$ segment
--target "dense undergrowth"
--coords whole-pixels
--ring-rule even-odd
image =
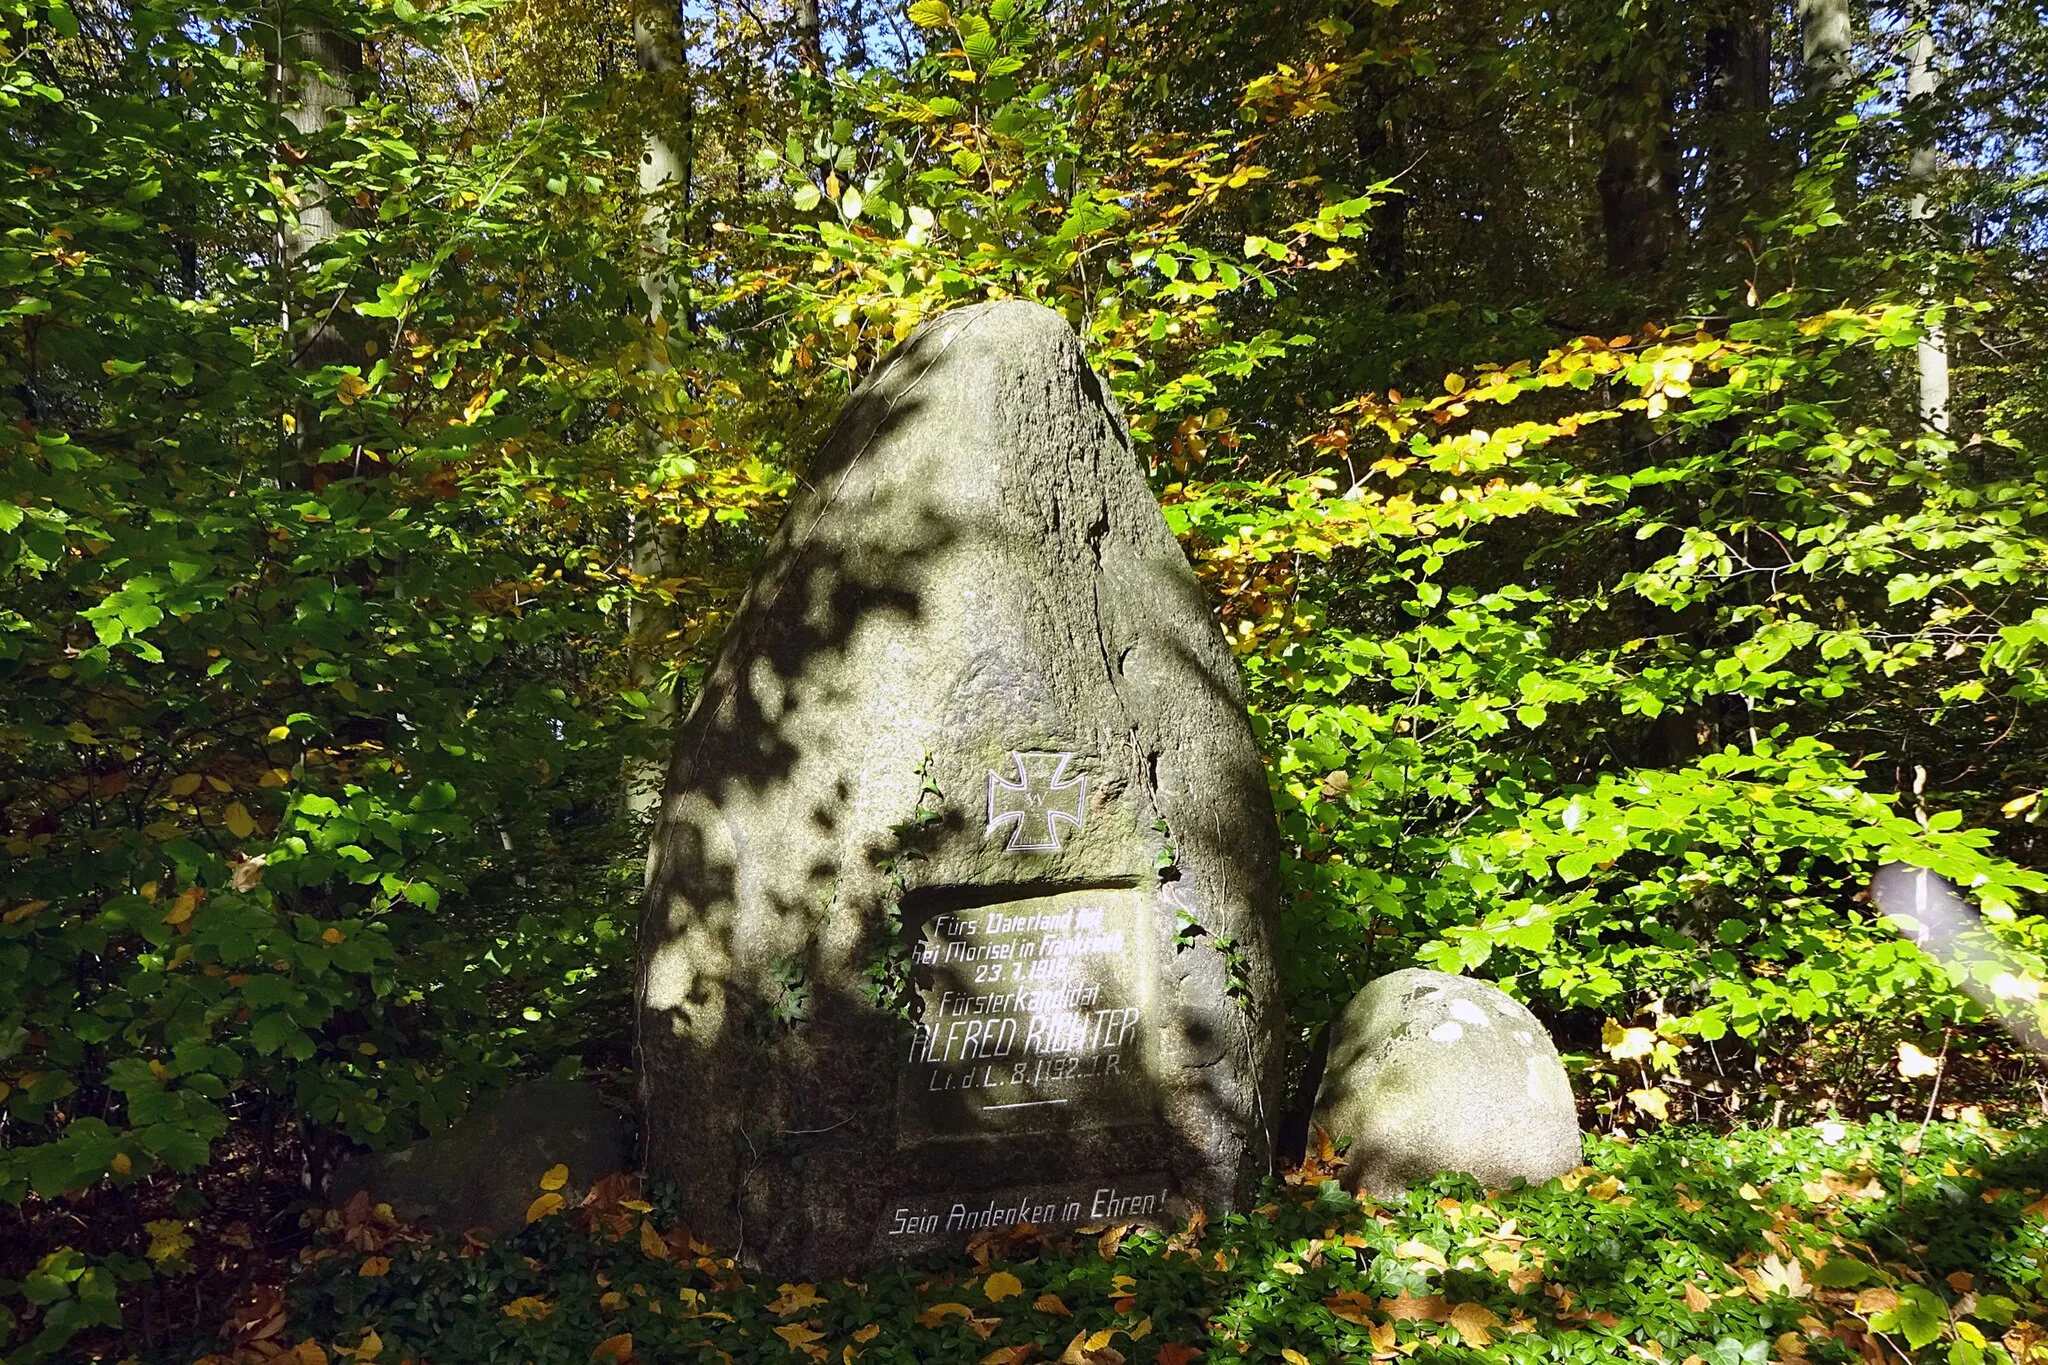
[[[521,1233],[493,1244],[426,1240],[362,1204],[331,1215],[290,1286],[261,1290],[239,1308],[212,1362],[534,1362],[858,1361],[1187,1365],[1187,1361],[1662,1361],[1720,1365],[1773,1361],[2020,1361],[2039,1359],[2047,1314],[2040,1256],[2048,1249],[2048,1138],[1979,1127],[1882,1121],[1715,1135],[1668,1130],[1635,1142],[1595,1138],[1583,1169],[1537,1189],[1489,1193],[1451,1175],[1393,1205],[1347,1197],[1315,1158],[1275,1186],[1252,1213],[1166,1232],[1119,1227],[1063,1237],[987,1233],[955,1255],[872,1271],[864,1280],[795,1284],[748,1272],[677,1224],[669,1194],[605,1180],[581,1205],[557,1209],[536,1189],[538,1215]]]

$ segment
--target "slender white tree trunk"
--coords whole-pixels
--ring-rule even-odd
[[[318,18],[285,4],[276,9],[271,44],[273,98],[301,144],[343,117],[356,101],[354,83],[362,68],[362,46],[351,37],[334,31]],[[310,174],[293,187],[299,199],[295,225],[281,236],[280,253],[287,268],[339,233],[343,223],[329,185]],[[337,357],[330,354],[342,343],[337,331],[319,313],[295,318],[288,293],[285,320],[288,334],[294,337],[301,363],[317,366]]]
[[[1945,433],[1949,427],[1950,388],[1948,347],[1943,329],[1937,324],[1927,327],[1917,347],[1919,417],[1926,429]],[[1907,54],[1907,94],[1909,107],[1933,95],[1937,88],[1933,26],[1934,18],[1932,0],[1919,0],[1914,6],[1914,28]],[[1917,186],[1910,202],[1910,217],[1917,223],[1927,223],[1934,215],[1927,188],[1938,168],[1938,156],[1931,136],[1913,148],[1907,171]]]
[[[678,188],[686,204],[690,183],[690,158],[687,147],[691,110],[683,109],[681,140],[668,137],[662,120],[654,120],[644,138],[638,181],[645,203],[642,220],[645,234],[639,281],[648,302],[649,368],[658,377],[668,372],[669,331],[679,323],[687,330],[692,323],[687,287],[671,308],[675,285],[671,249]],[[677,705],[673,688],[665,682],[675,622],[673,612],[652,604],[637,604],[629,610],[628,629],[632,675],[635,687],[649,697],[651,716],[672,717]],[[678,559],[674,531],[650,511],[635,516],[629,528],[632,572],[641,579],[658,582],[673,576]],[[672,9],[659,14],[644,10],[635,20],[635,39],[641,65],[650,76],[667,77],[676,70],[681,38]],[[656,759],[635,762],[625,776],[626,810],[637,813],[653,809],[660,800],[666,765]],[[650,463],[658,465],[666,451],[664,439],[650,425],[642,434]]]
[[[1804,81],[1809,94],[1818,94],[1837,89],[1846,84],[1851,74],[1852,28],[1849,0],[1797,0],[1796,11],[1800,27]]]

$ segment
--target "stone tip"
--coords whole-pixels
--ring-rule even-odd
[[[1064,316],[1049,306],[1027,299],[1011,298],[996,300],[949,310],[934,319],[931,325],[938,327],[968,327],[979,340],[1028,337],[1079,345],[1079,337]]]

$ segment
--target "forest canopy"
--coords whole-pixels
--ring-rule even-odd
[[[2041,860],[2048,682],[2048,22],[2033,0],[1433,4],[688,0],[677,10],[591,0],[196,5],[163,0],[0,0],[0,1205],[34,1232],[0,1250],[0,1350],[112,1323],[123,1288],[180,1257],[137,1231],[201,1206],[209,1175],[254,1159],[317,1185],[339,1153],[411,1140],[521,1075],[631,1076],[631,941],[649,819],[673,724],[825,427],[879,358],[940,310],[993,297],[1043,301],[1079,331],[1242,664],[1286,846],[1283,981],[1298,1054],[1372,975],[1415,963],[1497,980],[1553,1025],[1590,1118],[1607,1132],[1936,1106],[1911,1058],[1942,1059],[1990,1106],[2034,1103],[2041,1069],[1994,1021],[2037,1008],[2048,945]],[[1926,952],[1870,902],[1871,875],[1896,862],[1963,887],[1980,917],[1957,952]],[[55,1207],[90,1215],[47,1241]]]

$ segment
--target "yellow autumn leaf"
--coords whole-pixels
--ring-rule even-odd
[[[334,927],[329,927],[322,933],[322,941],[330,945],[338,944],[344,941],[346,936],[342,931]]]
[[[1902,1078],[1911,1079],[1935,1076],[1940,1070],[1940,1059],[1928,1055],[1911,1042],[1901,1041],[1897,1046],[1897,1069]]]
[[[1622,1190],[1623,1184],[1617,1177],[1610,1176],[1588,1184],[1584,1188],[1585,1193],[1594,1200],[1607,1201],[1614,1199]]]
[[[4,915],[0,915],[0,921],[10,925],[18,923],[36,914],[51,903],[45,899],[29,901],[8,911]]]
[[[175,926],[183,924],[190,920],[203,895],[203,888],[196,885],[188,888],[178,896],[163,917],[163,923]]]
[[[1037,1296],[1032,1306],[1035,1310],[1065,1317],[1071,1317],[1071,1311],[1058,1296],[1048,1291]]]
[[[792,1323],[772,1328],[773,1333],[784,1340],[793,1350],[807,1347],[822,1338],[823,1332],[802,1323]]]
[[[110,1168],[115,1174],[126,1175],[132,1172],[132,1161],[126,1152],[117,1152],[109,1163]],[[5,1086],[0,1084],[0,1098],[4,1098]]]
[[[1669,1095],[1659,1087],[1653,1086],[1628,1092],[1628,1098],[1639,1111],[1650,1114],[1660,1120],[1666,1120],[1668,1116]]]
[[[622,1365],[633,1357],[633,1336],[629,1333],[622,1333],[601,1341],[592,1351],[592,1360],[608,1357],[618,1365]]]
[[[545,1191],[558,1191],[564,1187],[568,1179],[569,1171],[566,1164],[556,1164],[543,1174],[539,1182],[539,1188]]]
[[[254,820],[244,805],[239,802],[234,802],[227,807],[223,814],[223,823],[236,838],[246,838],[253,833],[256,827]]]
[[[361,376],[351,373],[344,373],[336,384],[336,398],[342,405],[352,405],[370,391],[370,386]]]
[[[381,1277],[387,1275],[391,1264],[389,1257],[378,1255],[373,1255],[366,1258],[359,1269],[359,1275],[363,1277]]]
[[[998,1271],[988,1276],[984,1284],[984,1293],[989,1302],[999,1302],[1023,1293],[1023,1286],[1020,1279],[1010,1272]]]
[[[1375,1302],[1371,1295],[1355,1290],[1344,1290],[1337,1292],[1324,1300],[1324,1305],[1334,1316],[1357,1325],[1367,1325]]]
[[[785,1316],[825,1302],[816,1292],[816,1285],[808,1283],[797,1284],[785,1283],[780,1285],[778,1297],[767,1305],[768,1309],[780,1316]]]
[[[642,1253],[652,1259],[660,1260],[667,1259],[670,1253],[667,1244],[653,1226],[651,1221],[643,1220],[639,1232],[639,1242]]]
[[[1434,1247],[1417,1239],[1411,1239],[1400,1244],[1394,1248],[1394,1254],[1398,1257],[1407,1260],[1417,1260],[1441,1269],[1448,1268],[1444,1254]]]
[[[1480,1304],[1467,1302],[1454,1305],[1449,1314],[1448,1321],[1466,1345],[1475,1349],[1482,1349],[1492,1343],[1492,1329],[1501,1326],[1501,1319]]]
[[[1808,1298],[1813,1292],[1813,1288],[1806,1278],[1803,1265],[1796,1257],[1788,1261],[1774,1253],[1766,1258],[1753,1272],[1746,1273],[1744,1277],[1753,1287],[1761,1289],[1759,1299],[1778,1293],[1793,1298]]]
[[[177,1220],[163,1219],[146,1222],[144,1227],[150,1238],[150,1243],[145,1253],[146,1258],[155,1264],[180,1257],[194,1245],[184,1222]]]
[[[531,1203],[526,1211],[525,1222],[530,1224],[556,1212],[563,1206],[564,1200],[559,1193],[543,1193]]]
[[[1656,1034],[1651,1030],[1639,1027],[1624,1027],[1612,1019],[1603,1022],[1602,1049],[1615,1059],[1621,1061],[1634,1060],[1649,1056],[1656,1045]]]
[[[358,1365],[367,1365],[375,1360],[381,1352],[383,1343],[380,1336],[373,1328],[364,1327],[361,1341],[350,1353]]]
[[[955,1302],[947,1302],[935,1305],[919,1313],[916,1320],[920,1325],[932,1328],[940,1327],[948,1316],[972,1317],[971,1311],[968,1306]]]
[[[853,1340],[863,1344],[872,1340],[880,1334],[881,1329],[878,1324],[870,1323],[863,1326],[852,1333]]]
[[[2002,813],[2010,817],[2020,815],[2035,806],[2041,794],[2037,791],[2016,797],[2003,804],[2001,808]]]
[[[1069,1342],[1059,1358],[1061,1365],[1123,1365],[1124,1356],[1108,1346],[1114,1334],[1113,1328],[1091,1334],[1081,1331]]]
[[[1706,1312],[1712,1305],[1714,1299],[1694,1284],[1688,1284],[1685,1288],[1683,1298],[1688,1311],[1696,1314]]]
[[[169,785],[170,794],[175,797],[189,796],[202,785],[201,775],[194,773],[186,773],[174,778]]]
[[[1281,1353],[1282,1359],[1290,1365],[1310,1365],[1308,1358],[1300,1352],[1292,1348],[1283,1348]]]

